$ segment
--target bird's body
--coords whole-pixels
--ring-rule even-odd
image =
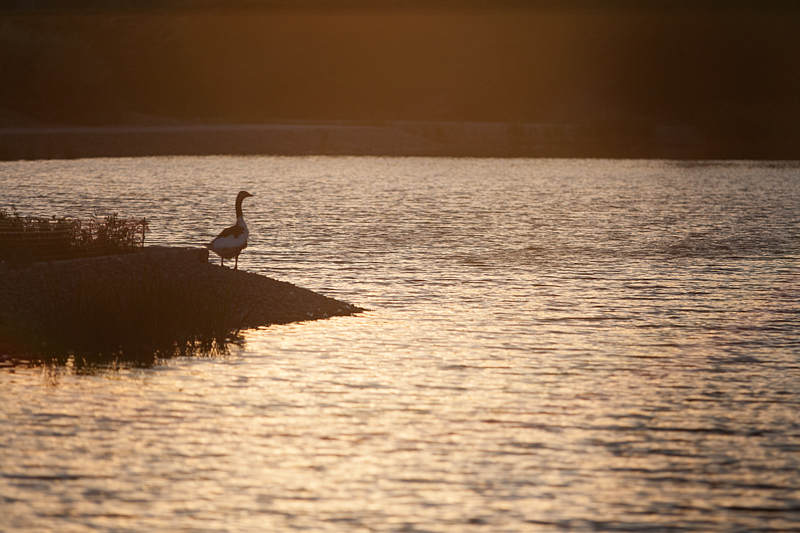
[[[247,247],[247,241],[249,234],[247,226],[244,220],[242,209],[242,203],[244,199],[253,195],[245,191],[240,191],[237,196],[236,201],[236,224],[223,230],[216,238],[205,246],[221,257],[221,263],[224,267],[224,259],[228,259],[235,258],[236,261],[234,269],[238,269],[238,257],[242,250]]]

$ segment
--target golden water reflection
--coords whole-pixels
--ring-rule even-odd
[[[370,309],[366,314],[245,331],[244,343],[217,357],[166,359],[153,368],[120,368],[81,374],[64,367],[2,369],[0,376],[0,526],[15,531],[156,530],[275,531],[792,531],[800,524],[800,367],[798,360],[800,277],[796,240],[800,200],[796,165],[731,162],[684,165],[678,162],[339,158],[155,158],[146,160],[51,162],[6,165],[0,186],[16,195],[35,187],[36,206],[69,206],[60,190],[78,174],[87,198],[114,209],[120,193],[161,231],[153,238],[201,242],[202,228],[216,227],[228,184],[218,176],[236,176],[236,188],[269,191],[248,212],[254,238],[239,266],[285,280]],[[122,175],[113,195],[95,175]]]
[[[756,528],[769,512],[771,527],[788,527],[795,522],[800,491],[796,478],[800,434],[795,432],[799,367],[785,353],[765,351],[756,359],[720,358],[715,334],[653,344],[651,328],[578,327],[551,324],[554,313],[544,310],[527,324],[527,336],[507,323],[508,343],[464,308],[460,322],[430,308],[427,321],[387,311],[246,331],[244,344],[222,358],[166,360],[160,368],[77,375],[66,369],[24,369],[0,374],[3,389],[17,392],[4,400],[2,435],[4,463],[0,492],[14,528],[33,531],[59,517],[78,516],[87,527],[122,528],[133,521],[147,528],[170,529],[188,524],[210,529],[225,528],[219,517],[242,516],[235,529],[392,530],[406,528],[453,530],[585,529],[687,522],[722,531],[734,523]],[[660,346],[651,357],[629,348],[622,356],[603,346],[649,346]],[[727,333],[727,344],[748,329],[742,324]],[[565,355],[553,358],[552,346],[570,346]]]

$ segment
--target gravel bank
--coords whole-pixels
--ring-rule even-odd
[[[227,328],[240,329],[349,315],[363,311],[357,307],[287,283],[256,274],[211,264],[207,261],[208,251],[204,249],[168,249],[150,248],[144,253],[24,265],[0,264],[0,352],[10,342],[2,337],[20,329],[37,332],[63,325],[84,324],[91,318],[71,316],[113,312],[120,314],[122,320],[146,323],[148,313],[162,321],[166,308],[166,314],[195,314],[194,321],[179,321],[182,326],[193,328],[193,324],[209,324],[221,318]],[[187,302],[175,302],[176,296],[185,298]],[[98,322],[103,322],[107,317],[98,316]]]

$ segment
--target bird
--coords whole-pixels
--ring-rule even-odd
[[[245,198],[254,196],[246,191],[240,191],[237,196],[235,205],[236,215],[236,224],[225,229],[214,239],[209,243],[204,246],[221,257],[221,265],[224,266],[224,259],[236,258],[234,270],[238,270],[238,257],[242,250],[247,247],[247,240],[249,235],[249,231],[243,217],[242,203]]]

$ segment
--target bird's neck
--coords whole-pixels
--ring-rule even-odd
[[[247,226],[244,220],[244,218],[240,211],[237,217],[236,225],[245,228],[243,229],[247,229]]]
[[[243,221],[242,200],[243,199],[237,199],[236,205],[235,205],[237,220],[239,220]]]

